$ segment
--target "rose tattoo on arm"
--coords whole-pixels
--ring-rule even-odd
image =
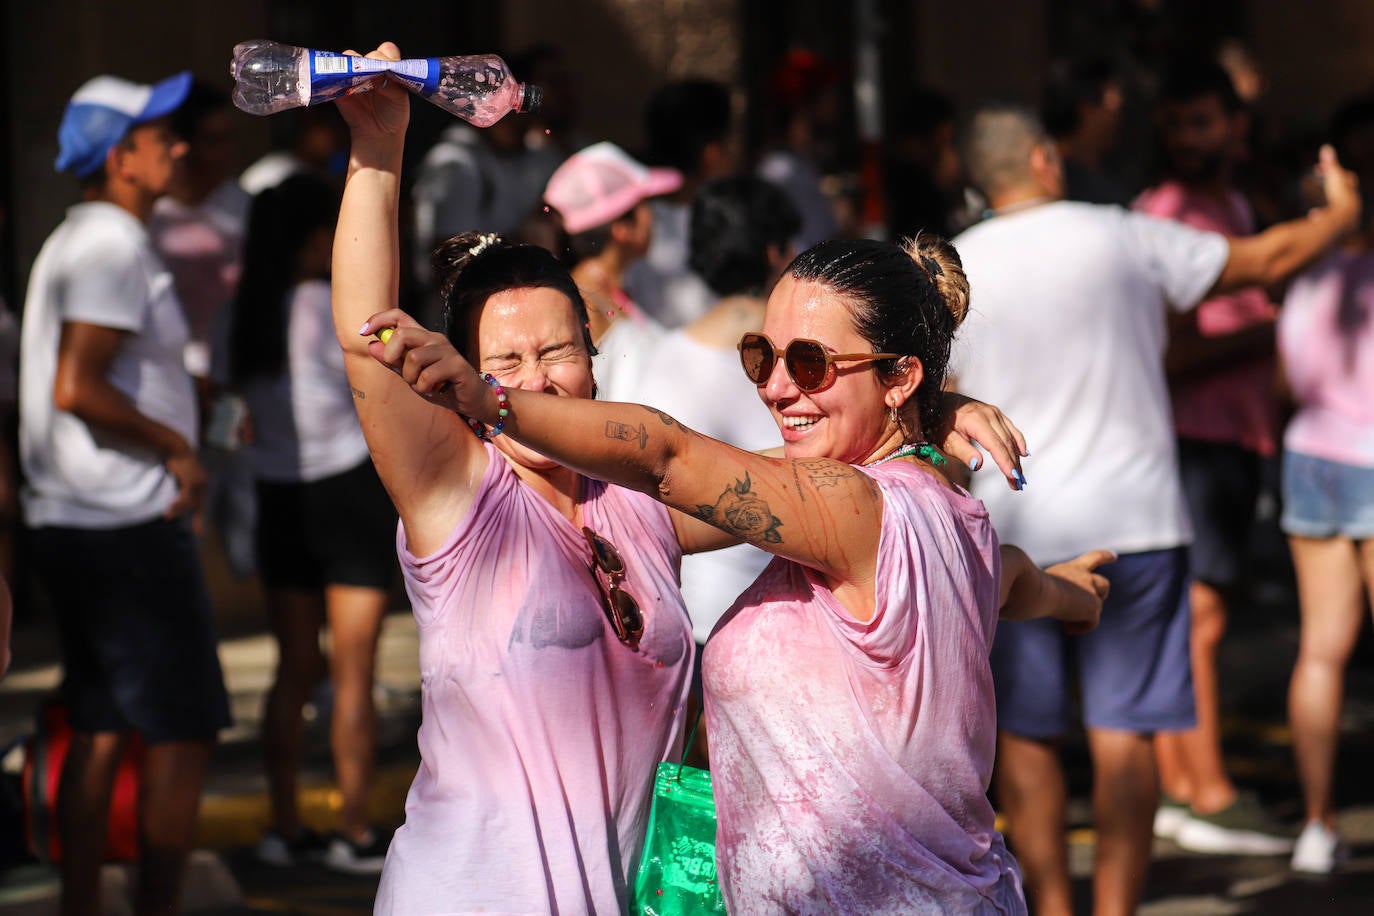
[[[747,540],[778,544],[784,542],[779,529],[783,522],[773,514],[767,502],[753,493],[750,477],[747,473],[745,477],[725,489],[714,505],[699,503],[694,514],[697,518],[716,525]]]

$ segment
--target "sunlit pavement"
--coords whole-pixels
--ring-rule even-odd
[[[237,721],[215,756],[201,812],[200,845],[188,882],[186,910],[203,913],[361,914],[371,912],[376,878],[342,875],[317,866],[283,869],[258,863],[252,849],[269,818],[256,737],[262,701],[275,660],[275,647],[249,613],[225,620],[221,655]],[[1223,914],[1327,914],[1374,913],[1374,720],[1374,643],[1367,632],[1349,677],[1337,793],[1343,833],[1353,844],[1353,858],[1341,874],[1326,879],[1297,876],[1288,870],[1286,857],[1198,856],[1159,840],[1140,912],[1149,916],[1219,916]],[[1295,827],[1301,812],[1292,767],[1291,739],[1284,721],[1284,695],[1297,644],[1296,615],[1289,590],[1269,589],[1253,607],[1235,615],[1223,651],[1223,685],[1228,758],[1237,781],[1258,792],[1274,813]],[[418,762],[413,738],[419,719],[416,633],[410,616],[400,607],[386,619],[379,660],[379,762],[371,800],[374,820],[390,828],[402,821],[404,795]],[[0,747],[29,730],[38,701],[55,687],[59,675],[51,633],[29,621],[15,634],[16,669],[0,685]],[[1066,747],[1072,793],[1070,845],[1078,912],[1089,912],[1092,845],[1086,755],[1080,740]],[[301,797],[305,821],[321,830],[332,827],[339,800],[329,781],[328,740],[320,709],[311,723]],[[0,871],[0,916],[54,912],[57,880],[50,867],[27,865]],[[126,914],[127,869],[109,865],[104,876],[108,913]]]

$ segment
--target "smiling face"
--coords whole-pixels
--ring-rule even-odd
[[[901,431],[891,422],[889,409],[894,393],[870,362],[842,362],[835,367],[832,384],[810,394],[802,392],[788,374],[782,359],[777,360],[766,382],[758,387],[759,395],[779,423],[787,458],[824,457],[850,463],[861,463],[886,452],[900,443]],[[856,331],[849,308],[843,299],[823,284],[797,280],[787,273],[778,283],[768,301],[763,331],[780,350],[796,337],[819,341],[832,353],[873,353],[873,346]]]
[[[480,372],[489,372],[506,388],[539,391],[566,397],[591,398],[593,391],[591,362],[572,302],[560,291],[543,287],[502,290],[490,296],[483,307],[477,326],[478,367]],[[534,469],[556,468],[558,464],[502,435],[494,440],[497,448],[521,465]]]

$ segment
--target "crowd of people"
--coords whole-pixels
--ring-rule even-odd
[[[1250,109],[1220,62],[1185,58],[1162,74],[1155,100],[1156,160],[1148,182],[1113,169],[1124,87],[1103,60],[1056,64],[1040,109],[995,102],[962,114],[936,93],[913,92],[885,157],[894,242],[858,238],[849,202],[826,179],[840,71],[808,52],[789,54],[769,88],[769,147],[745,161],[727,88],[704,78],[667,84],[648,100],[641,154],[581,136],[562,55],[540,47],[512,63],[548,84],[544,115],[511,115],[484,132],[460,122],[408,160],[409,95],[395,83],[283,116],[285,145],[237,175],[228,97],[182,73],[150,86],[101,75],[75,91],[62,119],[57,169],[78,179],[81,197],[34,261],[19,327],[19,457],[33,574],[56,615],[72,739],[57,798],[64,914],[99,913],[100,821],[130,735],[147,742],[139,804],[139,912],[176,910],[215,735],[231,721],[199,546],[202,514],[235,573],[257,576],[279,657],[260,736],[272,818],[255,851],[264,862],[380,874],[376,912],[624,913],[645,833],[656,765],[688,751],[714,775],[720,889],[730,913],[1071,913],[1062,740],[1083,728],[1091,759],[1095,913],[1128,914],[1140,903],[1155,835],[1197,852],[1290,856],[1293,870],[1328,874],[1342,861],[1332,789],[1344,675],[1374,583],[1373,263],[1360,186],[1374,181],[1374,96],[1347,103],[1292,198],[1251,184]],[[1226,771],[1217,656],[1229,615],[1246,604],[1256,507],[1274,477],[1296,575],[1302,639],[1288,699],[1305,819],[1291,831]],[[420,630],[420,765],[395,832],[368,820],[368,786],[376,754],[373,679],[382,618],[399,582]],[[297,809],[306,705],[325,688],[341,810],[331,835],[311,831]]]

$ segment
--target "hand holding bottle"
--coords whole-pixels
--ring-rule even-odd
[[[490,126],[512,111],[527,112],[537,110],[543,98],[540,88],[517,81],[501,58],[491,54],[430,58],[402,59],[398,57],[342,55],[255,39],[236,45],[230,69],[236,83],[233,99],[238,108],[253,114],[268,114],[294,107],[317,104],[365,91],[381,82],[395,80],[410,91],[480,128]]]
[[[336,105],[349,128],[355,148],[359,143],[375,139],[403,137],[408,125],[410,105],[409,97],[402,87],[387,79],[385,85],[375,84],[374,91],[350,94],[336,99]],[[361,59],[384,60],[401,60],[398,47],[393,42],[385,42]],[[353,52],[344,52],[350,57],[359,57]]]

